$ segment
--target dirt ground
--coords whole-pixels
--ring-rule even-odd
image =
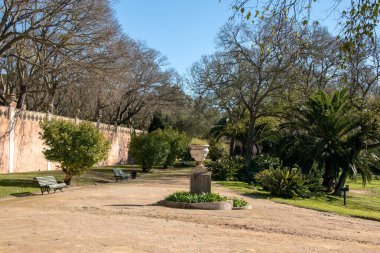
[[[155,205],[155,203],[174,191],[188,189],[188,179],[182,176],[147,180],[138,179],[132,182],[107,184],[90,187],[68,189],[62,193],[17,198],[0,201],[0,252],[137,252],[195,252],[199,253],[212,252],[340,252],[348,253],[380,252],[380,222],[351,218],[275,203],[261,199],[247,199],[253,206],[252,210],[217,211],[174,209]],[[212,190],[233,197],[234,193],[214,185]]]

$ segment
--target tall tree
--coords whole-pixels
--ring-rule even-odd
[[[214,60],[208,65],[213,71],[215,77],[210,80],[204,78],[197,85],[205,90],[221,91],[225,89],[231,92],[230,94],[237,100],[241,101],[249,115],[249,124],[247,138],[247,148],[246,159],[249,164],[251,163],[253,154],[255,123],[264,104],[271,100],[272,96],[287,86],[284,76],[289,71],[295,66],[307,40],[303,29],[296,27],[293,23],[283,20],[280,22],[276,19],[268,19],[266,22],[256,26],[249,26],[245,23],[235,24],[230,23],[223,27],[218,36],[218,44],[222,50],[214,56]]]

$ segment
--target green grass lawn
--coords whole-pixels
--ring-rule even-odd
[[[143,174],[143,178],[146,179],[154,179],[162,177],[170,177],[183,176],[190,175],[194,168],[190,167],[171,167],[173,168],[166,169],[162,169],[156,168],[152,169],[149,173]]]
[[[63,181],[65,174],[60,170],[55,171],[42,171],[21,173],[5,174],[0,174],[0,198],[10,196],[22,196],[29,195],[33,193],[39,193],[40,189],[37,182],[33,178],[37,176],[42,176],[53,175],[59,181]],[[92,169],[85,174],[81,176],[74,176],[71,183],[71,186],[82,186],[93,185],[103,183],[108,183],[115,182],[114,173],[113,175],[112,167],[98,167]],[[123,168],[123,171],[126,172],[133,170],[141,171],[140,167],[134,166],[127,165],[129,166],[114,166]],[[142,175],[138,172],[138,176]]]
[[[216,182],[219,184],[236,191],[244,195],[254,198],[262,198],[269,199],[275,202],[294,205],[299,207],[308,208],[321,211],[331,212],[343,215],[370,219],[380,221],[380,179],[375,179],[364,187],[360,181],[348,180],[347,184],[350,186],[350,190],[347,194],[347,205],[344,206],[342,197],[338,197],[327,195],[305,199],[284,199],[276,197],[272,197],[269,193],[259,188],[255,188],[243,182]]]
[[[141,173],[141,167],[134,165],[119,165],[112,167],[99,167],[91,169],[85,174],[81,176],[74,176],[70,187],[83,186],[88,186],[98,184],[114,183],[115,180],[112,168],[117,167],[122,168],[124,172],[129,172],[136,169],[138,172],[137,176],[146,179],[153,179],[165,176],[177,176],[189,174],[193,168],[174,167],[166,170],[155,168],[148,173]],[[27,196],[36,193],[40,193],[40,189],[37,182],[34,179],[34,177],[52,175],[56,178],[58,182],[63,181],[65,174],[60,170],[55,171],[42,171],[22,173],[4,174],[0,174],[0,198],[12,196]]]

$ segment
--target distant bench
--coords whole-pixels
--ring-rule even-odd
[[[119,168],[113,168],[113,170],[116,182],[119,180],[129,180],[127,179],[131,176],[130,175],[125,173]]]
[[[55,193],[58,188],[61,192],[66,185],[65,183],[58,183],[55,178],[54,176],[46,176],[42,177],[35,177],[40,187],[42,194],[43,195],[45,191],[49,193],[50,193],[50,190],[54,190]]]

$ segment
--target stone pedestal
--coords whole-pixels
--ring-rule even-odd
[[[211,173],[201,173],[203,174],[197,173],[193,173],[190,178],[190,192],[193,193],[199,194],[203,192],[204,193],[210,193],[211,191]]]

